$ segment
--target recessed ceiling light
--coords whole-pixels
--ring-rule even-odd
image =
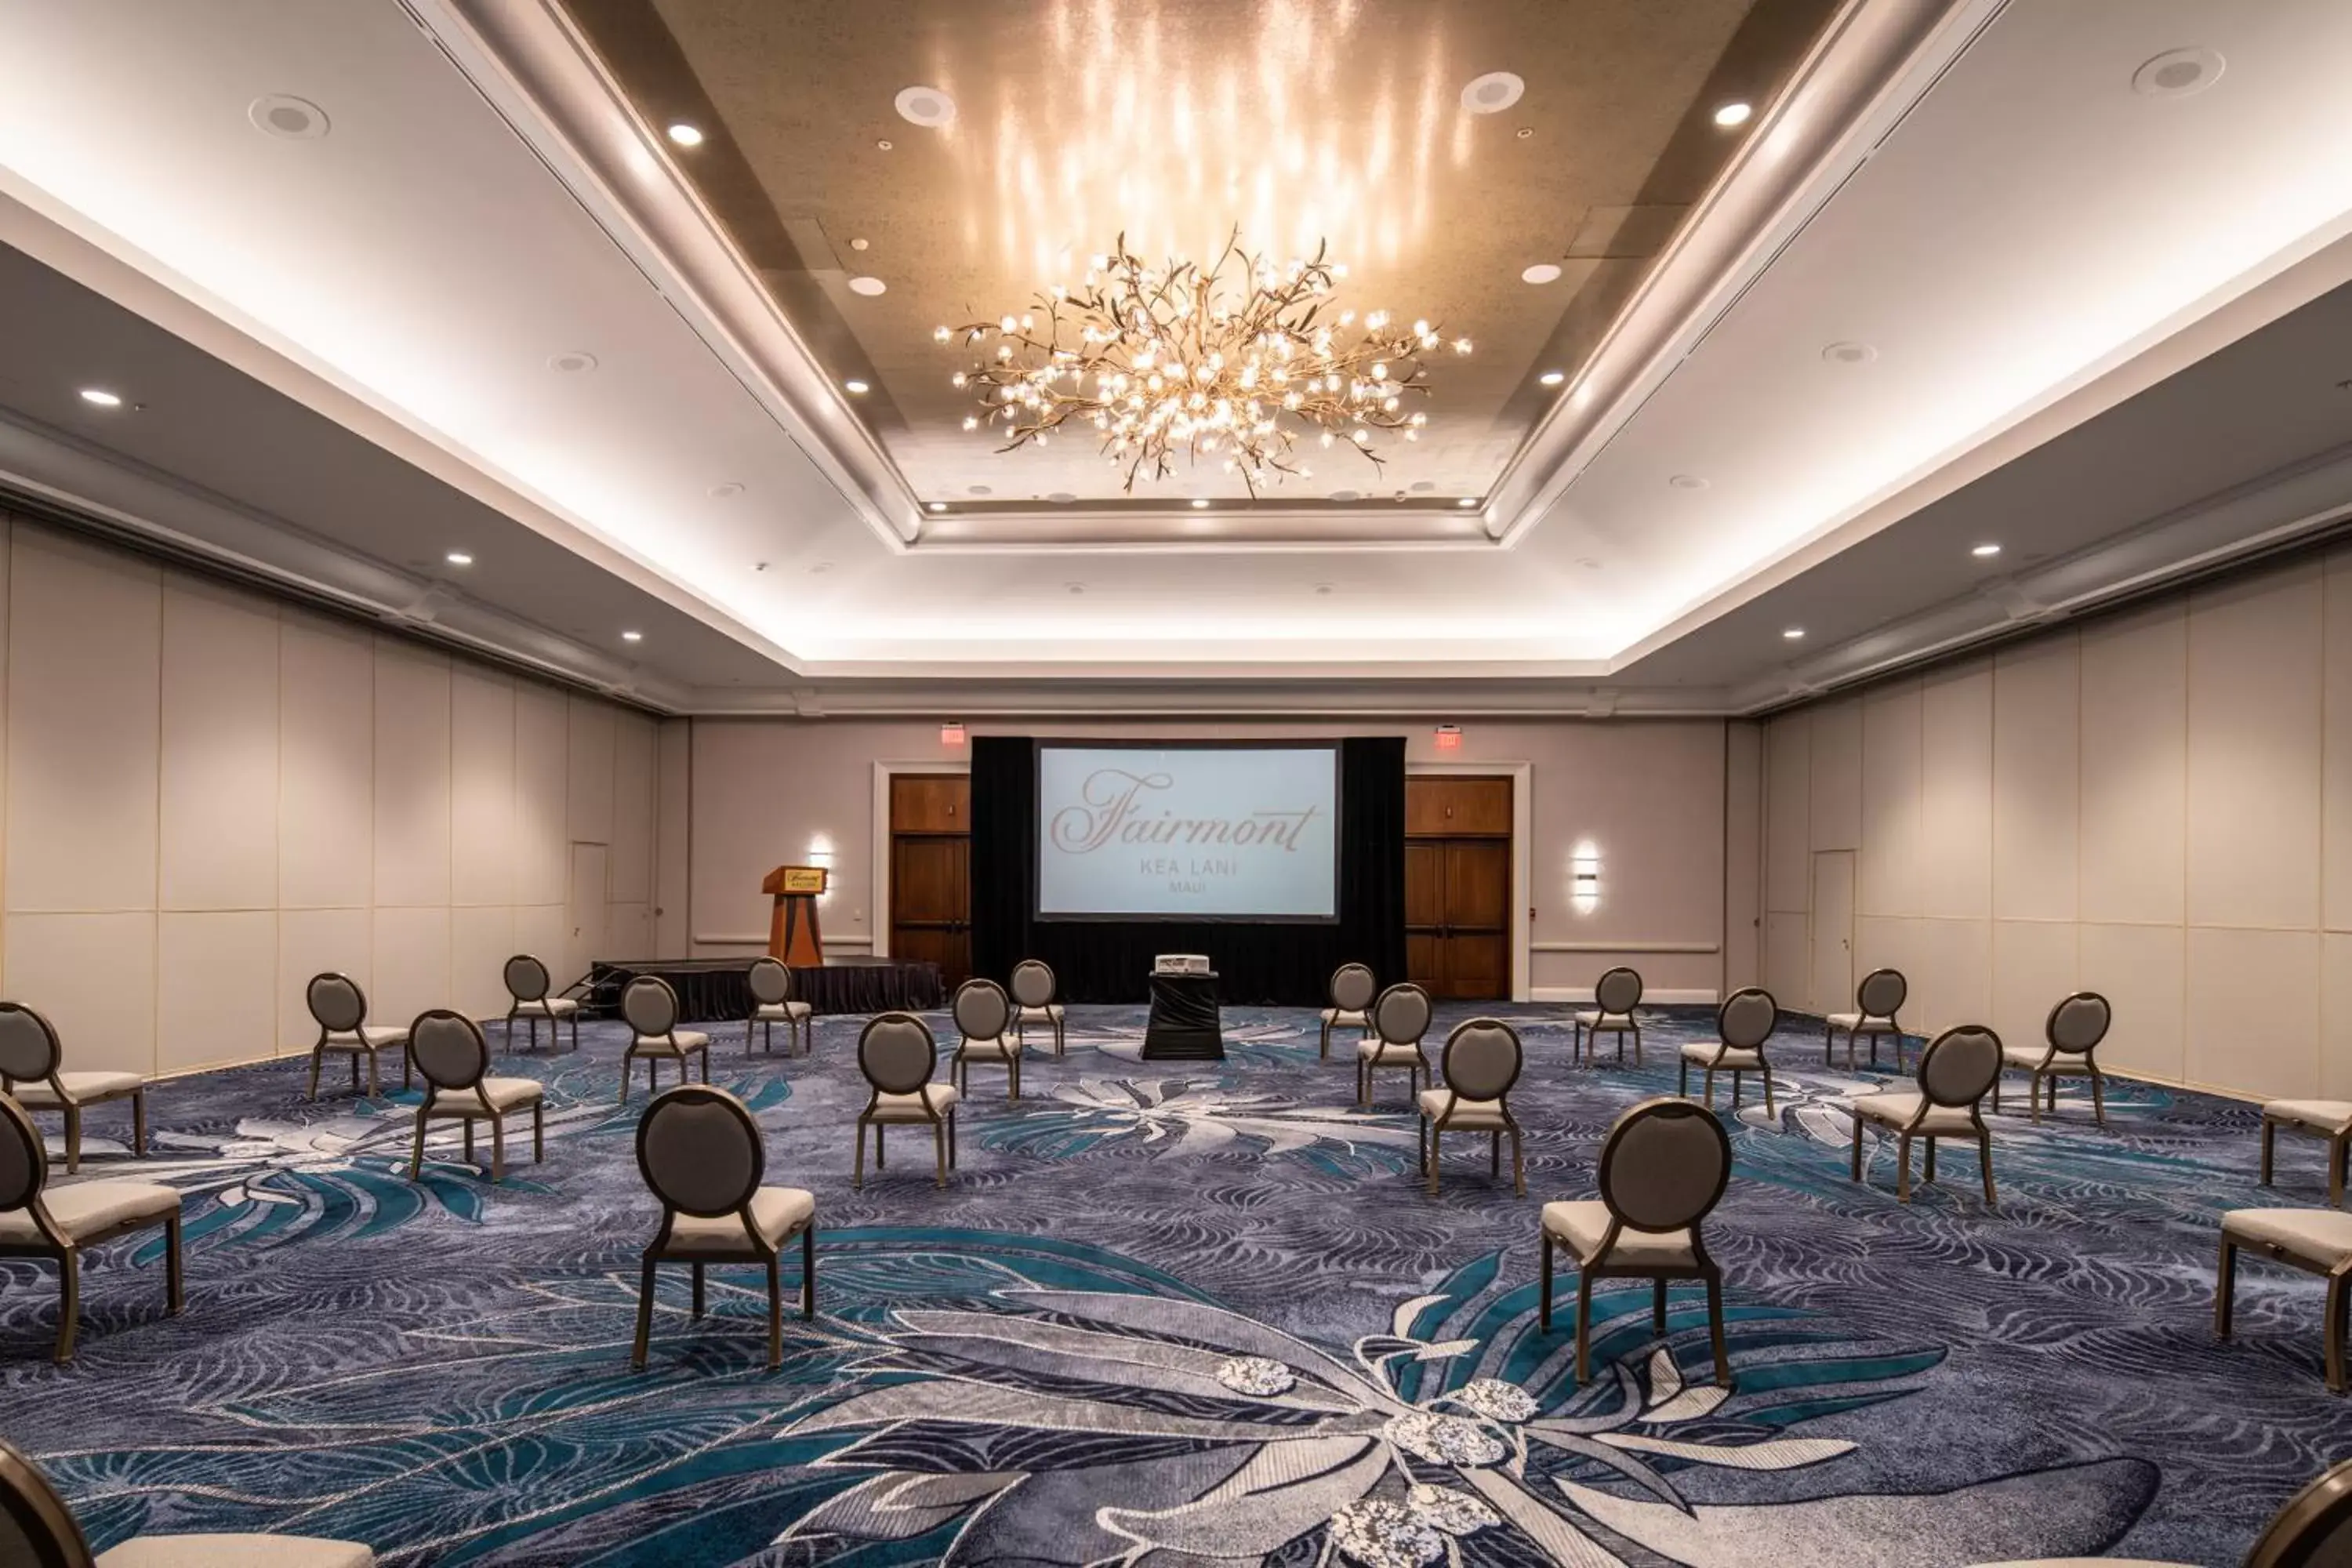
[[[948,510],[948,503],[935,500],[926,503],[927,510],[935,513],[943,512]]]
[[[765,560],[755,562],[752,566],[752,570],[756,573],[765,573],[770,570],[770,563]]]
[[[894,104],[899,115],[911,123],[929,128],[943,128],[952,121],[956,113],[956,106],[951,97],[939,88],[919,85],[907,87],[896,95]]]
[[[870,247],[870,241],[863,237],[852,238],[849,242],[850,247],[854,252],[866,252]]]
[[[1561,274],[1561,267],[1552,263],[1539,263],[1525,268],[1521,274],[1522,280],[1532,285],[1548,284],[1558,279]]]
[[[621,631],[621,637],[625,642],[635,643],[644,640],[642,632],[632,629]]]
[[[257,98],[248,105],[247,119],[257,129],[277,138],[290,140],[314,140],[323,137],[331,128],[329,119],[317,104],[291,95],[275,94]]]
[[[1822,358],[1828,363],[1851,365],[1874,362],[1878,357],[1878,351],[1870,344],[1851,341],[1842,341],[1826,345],[1822,352]]]
[[[1784,629],[1781,635],[1785,640],[1801,640],[1806,634],[1804,628],[1801,626],[1791,626]]]
[[[1535,133],[1534,128],[1530,126],[1520,126],[1515,132],[1516,139],[1522,140],[1531,139]]]
[[[1072,595],[1082,595],[1086,590],[1086,584],[1081,582],[1069,582],[1065,584],[1066,592]]]
[[[1458,499],[1456,503],[1459,508],[1474,508],[1479,505],[1478,498],[1473,497],[1464,497]]]
[[[877,150],[887,153],[893,150],[893,142],[887,139],[878,139],[875,143]]]
[[[101,388],[85,388],[80,390],[79,396],[86,402],[98,406],[109,408],[120,407],[123,400],[118,394]]]
[[[856,276],[848,279],[847,286],[852,292],[866,297],[879,296],[887,292],[887,284],[880,279],[870,276]]]
[[[594,355],[582,351],[569,351],[551,356],[546,363],[549,368],[560,374],[572,374],[589,373],[596,368],[599,363]]]
[[[1714,111],[1713,120],[1718,127],[1731,128],[1744,124],[1752,115],[1752,106],[1745,101],[1734,100],[1721,105]]]
[[[1709,488],[1710,481],[1702,477],[1689,474],[1675,474],[1667,480],[1671,487],[1680,489],[1695,491]]]
[[[1195,498],[1190,503],[1193,510],[1206,510],[1211,504],[1209,500],[1202,498]]]
[[[1494,71],[1476,77],[1462,89],[1460,99],[1463,108],[1475,114],[1491,114],[1509,108],[1519,100],[1526,89],[1522,77],[1508,71]]]
[[[2000,554],[2002,547],[2000,543],[1988,542],[1974,546],[1971,551],[1972,556],[1982,559],[1994,557]]]
[[[870,390],[869,384],[862,380],[854,378],[845,381],[844,384],[846,391],[853,395],[864,395]]]
[[[446,562],[452,566],[466,567],[474,563],[474,557],[469,553],[459,551],[451,551],[445,555]]]
[[[684,147],[694,147],[702,144],[705,140],[704,132],[698,127],[688,122],[677,121],[670,124],[667,129],[667,134],[675,144]]]
[[[1327,583],[1315,584],[1314,592],[1318,595],[1329,595],[1333,591],[1332,584]]]
[[[708,493],[713,499],[731,499],[743,493],[745,488],[740,482],[728,481],[710,488]]]
[[[2182,97],[2200,92],[2219,80],[2226,66],[2222,56],[2210,48],[2185,47],[2161,53],[2142,64],[2133,75],[2132,85],[2136,92],[2155,97]]]
[[[820,561],[812,564],[809,569],[810,574],[824,574],[833,570],[833,563],[828,561]]]
[[[1545,386],[1558,386],[1566,380],[1565,372],[1554,370],[1543,373],[1538,378],[1539,384]]]

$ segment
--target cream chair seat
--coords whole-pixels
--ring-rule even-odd
[[[58,1266],[59,1280],[59,1320],[54,1359],[60,1365],[71,1361],[78,1330],[81,1258],[90,1247],[115,1237],[156,1226],[163,1228],[168,1312],[178,1315],[184,1304],[181,1195],[176,1189],[152,1183],[91,1181],[47,1189],[48,1164],[43,1141],[28,1114],[14,1100],[0,1094],[0,1257],[46,1258]]]
[[[1927,1141],[1924,1180],[1934,1182],[1937,1140],[1962,1136],[1977,1142],[1985,1199],[1989,1206],[1997,1201],[1991,1163],[1990,1132],[1982,1120],[1980,1103],[1998,1079],[2002,1059],[2002,1045],[1996,1032],[1980,1026],[1961,1026],[1946,1031],[1929,1043],[1918,1060],[1916,1090],[1885,1092],[1860,1097],[1849,1104],[1853,1121],[1852,1180],[1864,1179],[1864,1132],[1866,1125],[1876,1123],[1895,1134],[1898,1153],[1898,1201],[1910,1201],[1910,1146],[1915,1138]]]
[[[2067,995],[2053,1007],[2045,1021],[2045,1042],[2040,1049],[2004,1047],[2003,1068],[2029,1074],[2029,1102],[2033,1122],[2040,1123],[2046,1098],[2049,1110],[2055,1114],[2059,1079],[2073,1075],[2089,1079],[2095,1122],[2104,1127],[2104,1077],[2095,1062],[2095,1049],[2107,1032],[2112,1019],[2111,1004],[2098,993],[2084,991]],[[1991,1102],[1996,1113],[2000,1108],[2000,1083],[1996,1078]]]
[[[1679,1050],[1679,1093],[1687,1098],[1691,1068],[1699,1067],[1704,1074],[1703,1100],[1711,1110],[1716,1075],[1726,1071],[1732,1075],[1732,1105],[1738,1106],[1746,1072],[1755,1071],[1762,1077],[1767,1114],[1774,1112],[1772,1070],[1764,1052],[1767,1043],[1777,1029],[1780,1016],[1776,1002],[1769,993],[1759,987],[1746,987],[1733,993],[1717,1010],[1717,1040],[1685,1044]]]
[[[570,1023],[572,1048],[578,1049],[580,1003],[572,997],[551,994],[551,978],[544,963],[534,955],[523,952],[509,958],[501,973],[511,1001],[505,1018],[506,1037],[510,1049],[512,1026],[519,1017],[526,1024],[528,1046],[536,1048],[538,1024],[544,1019],[549,1025],[551,1047],[561,1042],[561,1024]]]
[[[86,1538],[63,1499],[25,1455],[0,1439],[0,1563],[67,1568],[373,1568],[374,1558],[369,1547],[354,1542],[280,1535],[238,1534],[152,1535],[134,1538],[92,1557]]]
[[[322,1063],[329,1055],[342,1055],[350,1060],[352,1092],[359,1090],[361,1058],[366,1060],[369,1097],[380,1095],[379,1053],[404,1043],[406,1031],[399,1027],[366,1025],[367,1002],[362,988],[346,975],[328,971],[314,976],[306,985],[306,1005],[321,1031],[311,1053],[310,1098],[318,1098]],[[403,1051],[404,1089],[413,1085],[413,1069]]]
[[[2323,1100],[2284,1100],[2266,1102],[2263,1108],[2260,1184],[2273,1184],[2275,1137],[2282,1127],[2315,1134],[2328,1141],[2329,1204],[2342,1206],[2348,1163],[2352,1163],[2352,1101]]]
[[[1569,1248],[1582,1268],[1595,1263],[1691,1267],[1696,1261],[1694,1234],[1688,1227],[1658,1234],[1621,1228],[1613,1244],[1608,1243],[1612,1219],[1607,1204],[1598,1200],[1570,1200],[1545,1204],[1540,1213],[1541,1226],[1548,1234]],[[1609,1245],[1606,1258],[1600,1256],[1604,1244]]]
[[[793,983],[790,969],[774,956],[763,956],[754,961],[746,976],[753,1005],[746,1023],[746,1054],[750,1053],[755,1029],[760,1032],[763,1050],[772,1053],[772,1028],[776,1022],[786,1024],[790,1054],[803,1054],[813,1047],[813,1005],[792,995]]]
[[[1329,1005],[1321,1011],[1318,1059],[1328,1060],[1333,1034],[1336,1029],[1353,1028],[1369,1037],[1371,1031],[1370,1008],[1378,991],[1374,972],[1360,963],[1349,963],[1335,971],[1328,984]]]
[[[906,1012],[887,1012],[869,1019],[858,1037],[858,1064],[870,1089],[868,1103],[857,1117],[857,1140],[853,1170],[853,1186],[862,1190],[866,1128],[873,1128],[877,1172],[885,1167],[885,1132],[887,1125],[925,1124],[933,1130],[937,1164],[936,1184],[942,1188],[955,1163],[957,1106],[961,1095],[954,1085],[931,1081],[938,1057],[937,1042],[927,1024],[919,1016]]]
[[[2339,1209],[2263,1208],[2230,1211],[2222,1215],[2215,1308],[2217,1337],[2226,1341],[2231,1334],[2237,1253],[2250,1248],[2273,1261],[2325,1278],[2328,1283],[2323,1316],[2325,1380],[2330,1392],[2344,1393],[2347,1386],[2345,1333],[2347,1285],[2352,1285],[2352,1215]]]
[[[950,1013],[961,1037],[950,1061],[950,1077],[964,1094],[970,1094],[969,1068],[975,1064],[1003,1068],[1006,1071],[1009,1100],[1019,1100],[1024,1048],[1013,1032],[1013,1006],[1004,989],[988,979],[971,978],[959,985],[950,1001]]]
[[[1015,1040],[1025,1047],[1025,1026],[1034,1023],[1048,1026],[1053,1033],[1055,1056],[1061,1057],[1066,1049],[1066,1009],[1055,998],[1058,983],[1050,966],[1039,960],[1027,959],[1015,965],[1010,976],[1010,992],[1013,1006],[1013,1026]]]
[[[1433,1010],[1426,992],[1415,984],[1402,983],[1386,987],[1374,1001],[1371,1011],[1372,1034],[1356,1047],[1356,1069],[1359,1108],[1368,1110],[1371,1107],[1374,1075],[1381,1069],[1405,1068],[1409,1074],[1409,1091],[1416,1097],[1425,1083],[1433,1082],[1434,1075],[1420,1044],[1431,1025]]]
[[[1634,1012],[1645,989],[1641,975],[1630,967],[1618,966],[1604,973],[1594,984],[1595,1008],[1575,1013],[1572,1019],[1572,1065],[1584,1062],[1588,1048],[1597,1063],[1599,1034],[1606,1032],[1616,1036],[1618,1061],[1622,1062],[1627,1037],[1633,1040],[1635,1065],[1642,1062],[1642,1040],[1640,1026]]]
[[[1448,1116],[1448,1130],[1506,1130],[1510,1124],[1500,1099],[1478,1100],[1454,1098],[1450,1089],[1434,1089],[1422,1091],[1418,1098],[1418,1106],[1423,1117],[1433,1119],[1442,1114]]]
[[[16,1003],[0,1002],[0,1089],[27,1110],[62,1112],[68,1174],[78,1173],[82,1140],[82,1110],[89,1106],[121,1099],[131,1100],[133,1123],[131,1150],[133,1158],[143,1154],[145,1143],[145,1079],[137,1073],[113,1070],[62,1070],[62,1046],[55,1028],[43,1015]]]
[[[646,1062],[649,1093],[656,1087],[658,1060],[668,1059],[677,1062],[680,1084],[689,1079],[688,1057],[700,1056],[704,1083],[709,1080],[709,1036],[704,1032],[677,1028],[680,1008],[677,994],[667,981],[656,975],[639,975],[625,985],[621,999],[623,1016],[632,1028],[632,1040],[622,1055],[619,1100],[626,1102],[632,1060],[642,1059]]]
[[[961,1090],[950,1083],[931,1083],[912,1093],[881,1093],[875,1096],[868,1121],[895,1123],[929,1122],[950,1111],[962,1099]]]
[[[1450,1131],[1485,1131],[1490,1134],[1490,1175],[1499,1176],[1502,1140],[1507,1133],[1512,1145],[1514,1193],[1526,1195],[1521,1133],[1507,1100],[1523,1068],[1523,1048],[1517,1032],[1499,1019],[1475,1018],[1458,1025],[1449,1035],[1441,1058],[1445,1087],[1423,1091],[1417,1099],[1422,1131],[1420,1143],[1423,1165],[1433,1195],[1438,1192],[1443,1134]]]
[[[1917,1135],[1974,1137],[1977,1130],[1967,1108],[1937,1105],[1916,1090],[1885,1091],[1856,1098],[1851,1105],[1857,1117],[1893,1128],[1907,1127]]]
[[[411,1054],[426,1080],[426,1090],[417,1111],[410,1179],[421,1173],[427,1125],[433,1120],[461,1119],[465,1159],[474,1160],[476,1121],[488,1121],[492,1133],[491,1182],[502,1181],[504,1166],[504,1116],[528,1107],[532,1113],[533,1162],[543,1160],[543,1087],[537,1079],[488,1077],[488,1050],[479,1024],[449,1009],[434,1009],[419,1016],[409,1030]]]

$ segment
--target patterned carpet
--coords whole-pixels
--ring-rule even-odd
[[[1225,1064],[1140,1063],[1140,1010],[1078,1009],[1064,1060],[1032,1052],[1020,1104],[977,1073],[956,1177],[936,1192],[926,1139],[902,1131],[888,1172],[850,1191],[856,1019],[821,1019],[813,1059],[751,1058],[725,1033],[714,1066],[765,1127],[771,1179],[814,1190],[822,1226],[819,1320],[787,1319],[783,1370],[763,1370],[764,1299],[756,1270],[713,1271],[711,1317],[688,1319],[684,1269],[667,1270],[648,1372],[628,1368],[638,1256],[656,1223],[631,1152],[641,1094],[615,1108],[616,1026],[589,1026],[583,1053],[499,1060],[549,1084],[548,1156],[492,1190],[444,1133],[420,1184],[404,1180],[408,1096],[304,1102],[299,1060],[168,1082],[152,1095],[157,1152],[133,1168],[119,1158],[123,1107],[95,1111],[85,1173],[169,1180],[188,1194],[189,1311],[167,1320],[154,1246],[120,1243],[89,1268],[79,1363],[47,1365],[56,1290],[46,1268],[0,1263],[0,1431],[47,1466],[101,1548],[141,1531],[284,1530],[366,1540],[392,1564],[1088,1563],[1111,1560],[1485,1564],[1954,1564],[2096,1552],[2230,1564],[2285,1496],[2352,1447],[2352,1409],[2320,1384],[2317,1281],[2244,1265],[2236,1344],[2217,1345],[2209,1327],[2218,1213],[2244,1204],[2324,1202],[2318,1143],[2286,1142],[2275,1194],[2255,1188],[2256,1117],[2248,1106],[2118,1084],[2104,1133],[2074,1100],[2037,1131],[2018,1113],[1996,1122],[2000,1211],[1984,1212],[1973,1155],[1955,1150],[1909,1208],[1894,1202],[1891,1148],[1852,1184],[1843,1100],[1877,1080],[1822,1068],[1817,1032],[1784,1031],[1778,1117],[1748,1100],[1733,1126],[1735,1181],[1709,1231],[1727,1276],[1736,1392],[1713,1388],[1700,1292],[1677,1290],[1668,1339],[1651,1339],[1646,1285],[1599,1289],[1595,1380],[1574,1386],[1569,1326],[1537,1331],[1535,1218],[1540,1200],[1588,1194],[1601,1135],[1624,1105],[1673,1088],[1673,1046],[1709,1026],[1696,1011],[1657,1016],[1643,1068],[1570,1070],[1562,1010],[1518,1007],[1531,1067],[1512,1101],[1528,1134],[1528,1199],[1490,1178],[1478,1140],[1460,1138],[1435,1199],[1411,1177],[1415,1133],[1401,1074],[1359,1115],[1344,1046],[1323,1064],[1307,1013],[1233,1009]]]

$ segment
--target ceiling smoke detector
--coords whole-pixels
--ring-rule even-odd
[[[2186,97],[2204,90],[2220,79],[2225,68],[2225,59],[2219,52],[2204,47],[2181,47],[2160,54],[2143,63],[2131,77],[2134,91],[2152,97]]]
[[[595,356],[583,351],[568,351],[551,356],[546,361],[548,368],[560,374],[577,374],[594,371],[599,363]]]
[[[745,486],[739,482],[729,481],[711,487],[707,493],[713,499],[730,499],[743,493]]]
[[[940,89],[917,84],[904,89],[895,96],[894,104],[898,115],[911,123],[927,128],[942,129],[951,123],[956,115],[956,106],[951,97]]]
[[[1045,500],[1054,505],[1072,505],[1077,499],[1073,492],[1056,491],[1046,495]]]
[[[1822,350],[1822,358],[1828,363],[1851,365],[1875,362],[1879,352],[1872,345],[1857,342],[1846,341],[1830,343]]]
[[[1702,490],[1708,488],[1710,481],[1704,478],[1690,474],[1677,474],[1670,477],[1668,483],[1672,488],[1692,491]]]
[[[1494,71],[1475,78],[1463,88],[1460,98],[1463,108],[1475,114],[1492,114],[1509,108],[1517,103],[1525,92],[1525,81],[1517,75],[1508,71]]]
[[[256,99],[248,105],[247,119],[257,130],[275,137],[289,140],[316,140],[324,137],[331,127],[328,117],[317,104],[292,95],[274,94]]]

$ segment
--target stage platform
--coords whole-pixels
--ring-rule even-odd
[[[636,975],[654,975],[667,981],[679,995],[682,1023],[741,1022],[752,1009],[748,980],[751,958],[710,958],[685,960],[596,961],[592,966],[583,1010],[595,1016],[617,1016],[620,992]],[[845,957],[819,967],[792,966],[794,996],[810,1003],[815,1015],[866,1014],[892,1010],[925,1011],[945,1005],[945,989],[939,966],[929,962],[903,962],[884,958]]]

